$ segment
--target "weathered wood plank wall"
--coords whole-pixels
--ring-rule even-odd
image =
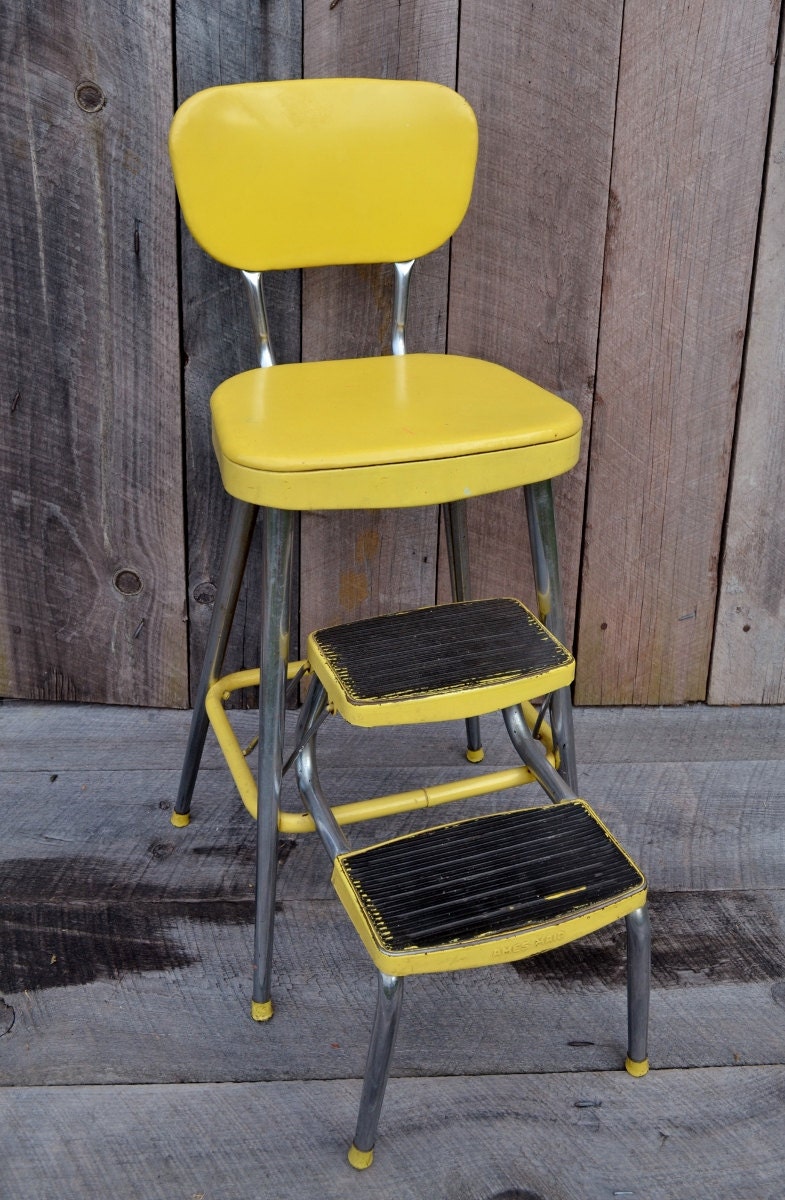
[[[785,97],[780,64],[760,236],[757,270],[742,388],[721,580],[709,692],[709,700],[716,703],[785,703],[785,505],[785,422],[782,418],[785,395],[785,224]]]
[[[479,112],[481,151],[473,206],[452,245],[418,266],[410,346],[480,354],[527,373],[580,405],[586,428],[581,465],[557,486],[567,603],[578,635],[577,699],[582,703],[782,702],[784,522],[777,516],[785,413],[780,402],[785,304],[781,296],[783,117],[778,113],[764,173],[780,15],[778,1],[593,0],[568,9],[550,0],[459,5],[458,0],[293,0],[100,4],[73,0],[45,20],[28,0],[11,0],[0,16],[3,105],[2,231],[8,266],[0,281],[3,335],[0,466],[6,510],[0,529],[0,695],[185,706],[207,630],[226,508],[209,445],[206,402],[216,380],[255,361],[240,280],[208,261],[182,233],[178,321],[178,229],[164,138],[172,106],[203,86],[243,79],[358,74],[429,78],[460,88]],[[437,513],[427,508],[395,514],[309,515],[301,524],[299,598],[302,627],[432,600],[446,591]],[[267,295],[280,359],[387,352],[390,304],[385,268],[271,278]],[[518,494],[477,501],[470,509],[476,593],[530,592]],[[253,662],[257,645],[259,569],[255,553],[229,655],[231,667]],[[766,197],[749,340],[747,319],[763,191]],[[734,442],[739,379],[747,346],[738,435]],[[727,504],[726,559],[717,592]]]
[[[509,1],[463,8],[458,86],[481,115],[481,142],[476,192],[469,215],[454,239],[449,335],[449,351],[494,359],[552,389],[581,408],[585,423],[581,464],[554,486],[559,505],[561,565],[570,627],[576,604],[600,303],[605,225],[613,134],[616,82],[623,2],[595,0],[574,7],[567,20],[559,0],[542,0],[526,5]],[[479,595],[514,594],[533,602],[522,497],[516,492],[481,498],[471,506],[473,581]]]
[[[701,5],[628,0],[625,7],[591,455],[579,646],[578,699],[590,703],[676,703],[705,699],[716,602],[717,572],[763,172],[778,22],[768,0],[741,5],[713,0]]]
[[[171,111],[171,27],[168,3],[151,0],[140,6],[107,6],[86,0],[45,7],[28,0],[0,7],[0,119],[3,165],[0,200],[2,350],[0,364],[3,430],[0,469],[3,517],[0,523],[0,694],[48,699],[103,700],[133,704],[180,705],[187,695],[179,350],[175,211],[166,152],[166,134]]]
[[[256,354],[243,282],[238,272],[221,267],[199,249],[182,226],[182,338],[184,373],[184,429],[187,529],[187,601],[189,614],[191,679],[197,681],[211,614],[229,508],[211,446],[209,410],[210,393],[223,378],[256,365]],[[262,5],[254,0],[223,0],[218,4],[207,4],[200,0],[176,0],[176,104],[204,87],[247,80],[297,77],[301,72],[302,21],[299,7],[286,0],[272,0]],[[257,538],[250,558],[227,653],[227,670],[253,664],[258,648],[261,575],[260,544]],[[300,346],[300,274],[287,272],[271,277],[267,289],[278,354],[284,362],[298,359]],[[254,704],[254,695],[244,699]]]

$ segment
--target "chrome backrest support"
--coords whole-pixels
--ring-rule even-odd
[[[393,315],[392,334],[392,354],[398,356],[406,354],[405,339],[406,323],[408,311],[409,293],[412,270],[416,259],[395,263]]]
[[[241,270],[246,285],[255,337],[256,337],[259,367],[267,367],[275,365],[275,359],[271,339],[263,286],[262,272],[258,271],[253,272]]]
[[[275,366],[276,359],[274,354],[265,299],[262,272],[241,270],[246,287],[257,349],[259,367]],[[392,328],[392,355],[399,356],[406,354],[405,340],[411,277],[416,259],[394,263],[394,290]]]

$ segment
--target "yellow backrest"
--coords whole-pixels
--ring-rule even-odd
[[[337,264],[403,261],[428,253],[444,242],[463,219],[470,197],[477,151],[477,125],[469,103],[450,89],[429,82],[364,79],[311,79],[221,86],[194,94],[178,109],[171,126],[169,143],[175,181],[185,221],[197,242],[218,261],[249,271]]]

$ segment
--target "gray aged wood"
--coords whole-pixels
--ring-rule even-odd
[[[678,765],[688,762],[730,763],[743,780],[744,765],[766,760],[774,764],[785,758],[785,708],[777,706],[706,709],[702,704],[679,707],[646,708],[580,707],[574,711],[580,768],[596,764],[653,764]],[[0,770],[42,772],[69,770],[178,770],[191,714],[151,709],[128,709],[121,712],[98,706],[52,705],[0,702]],[[466,766],[459,723],[410,726],[396,733],[389,730],[352,730],[339,720],[328,723],[320,737],[320,762],[390,766],[413,766],[422,762],[438,768]],[[489,764],[512,754],[499,717],[483,718],[484,741]],[[255,713],[234,713],[232,719],[243,746],[257,731]],[[225,770],[216,740],[209,736],[203,762],[207,768]],[[288,717],[290,735],[296,718]]]
[[[585,792],[650,875],[654,946],[650,1076],[634,1081],[620,1069],[626,1042],[622,926],[611,927],[575,945],[514,965],[410,980],[373,1174],[354,1175],[343,1157],[354,1123],[373,999],[373,968],[331,890],[327,858],[314,838],[282,839],[274,973],[275,1019],[261,1027],[248,1018],[254,831],[210,743],[189,828],[174,831],[169,822],[187,713],[6,703],[0,706],[0,920],[3,930],[0,988],[0,1194],[12,1200],[68,1196],[314,1198],[362,1195],[491,1199],[632,1196],[653,1200],[779,1200],[785,1157],[782,1146],[785,863],[784,710],[577,710]],[[324,730],[324,782],[340,796],[474,770],[461,761],[461,724],[367,734],[334,722]],[[423,820],[457,812],[454,807],[367,827],[364,836],[407,831]],[[486,723],[489,766],[506,760],[499,724]],[[254,713],[232,716],[243,733],[255,730]]]
[[[581,703],[677,703],[705,698],[716,598],[717,570],[750,283],[780,7],[765,0],[732,6],[718,0],[694,7],[662,1],[626,5],[621,56],[583,568],[576,695]]]
[[[185,454],[188,510],[188,607],[193,687],[201,666],[228,518],[229,501],[223,489],[211,443],[209,397],[221,380],[257,365],[256,354],[245,287],[239,272],[212,261],[182,228],[182,293],[185,413]],[[262,5],[245,0],[226,0],[218,5],[195,4],[194,0],[177,0],[177,103],[202,88],[236,82],[297,77],[301,74],[301,7],[290,0],[278,0]],[[258,665],[261,588],[260,539],[256,536],[226,656],[226,671]],[[298,360],[300,344],[300,285],[297,273],[272,273],[265,285],[275,350],[280,361]],[[236,693],[233,703],[255,704],[254,693]]]
[[[69,892],[71,864],[48,860],[44,865],[26,862],[27,878],[65,898],[57,901],[1,900],[7,952],[0,976],[7,1032],[2,1042],[4,1079],[15,1086],[342,1078],[362,1076],[374,1004],[374,970],[337,900],[281,900],[277,916],[273,979],[274,1020],[266,1027],[252,1023],[249,1011],[252,936],[252,901],[195,899],[198,884],[159,892],[152,869],[132,899],[84,900]],[[393,1068],[395,1077],[622,1070],[626,1047],[623,923],[571,947],[518,964],[409,980]],[[781,969],[785,932],[785,900],[780,893],[654,893],[651,904],[656,932],[650,1046],[655,1069],[774,1064],[782,1058],[783,991]],[[93,878],[99,896],[116,864],[98,858],[75,865],[78,886]],[[234,866],[248,882],[253,869],[238,856]]]
[[[282,840],[274,987],[278,1019],[262,1029],[247,1019],[255,830],[211,744],[196,794],[192,825],[179,831],[169,825],[186,714],[3,704],[0,802],[5,827],[0,872],[0,914],[6,931],[0,990],[15,1021],[3,1048],[4,1067],[18,1084],[329,1078],[360,1074],[372,1004],[373,971],[329,884],[329,862],[314,836]],[[658,1067],[775,1063],[781,1058],[782,964],[785,942],[782,865],[785,860],[785,722],[780,709],[758,713],[774,757],[754,762],[713,760],[719,742],[732,749],[732,711],[693,709],[684,714],[676,737],[670,711],[577,712],[578,731],[585,734],[584,793],[649,875],[655,936],[652,1054]],[[395,1067],[398,1075],[618,1069],[624,1046],[623,941],[620,924],[579,944],[523,964],[410,981]],[[461,724],[401,730],[386,738],[334,722],[325,729],[322,780],[332,796],[344,800],[475,772],[461,758]],[[413,830],[427,823],[470,814],[469,803],[370,824],[353,832],[355,844]],[[591,729],[597,718],[616,715],[629,753],[626,764],[607,761],[608,742]],[[487,723],[488,767],[514,761],[500,727]],[[516,796],[488,800],[487,808],[539,802],[535,789]],[[662,723],[672,760],[648,758]],[[241,712],[233,719],[250,734],[255,727],[254,714]]]
[[[10,1089],[0,1096],[0,1113],[9,1151],[0,1164],[0,1181],[9,1200],[47,1200],[108,1194],[119,1200],[170,1200],[174,1196],[228,1200],[334,1200],[374,1196],[375,1200],[603,1200],[613,1196],[653,1200],[780,1200],[785,1159],[782,1143],[782,1097],[785,1069],[778,1067],[654,1073],[642,1081],[617,1074],[570,1076],[489,1076],[472,1079],[393,1080],[389,1086],[372,1175],[353,1172],[344,1159],[360,1093],[356,1081],[82,1088]]]
[[[184,563],[181,471],[176,246],[173,193],[164,145],[171,107],[171,51],[169,5],[153,0],[136,10],[79,0],[67,6],[4,5],[0,14],[2,101],[0,236],[5,261],[0,280],[3,345],[0,366],[3,425],[0,454],[0,488],[4,497],[0,536],[0,692],[19,696],[180,706],[187,703],[186,642],[182,602]]]
[[[551,0],[523,5],[511,1],[463,6],[457,86],[477,110],[480,124],[480,151],[476,189],[469,215],[454,239],[448,344],[451,351],[493,359],[555,391],[581,408],[585,423],[581,464],[557,483],[562,572],[571,631],[580,571],[580,553],[602,276],[603,249],[612,146],[619,42],[623,4],[617,0],[573,5],[566,20],[563,6]],[[521,497],[516,493],[471,502],[473,573],[478,595],[531,595],[529,555]]]
[[[708,698],[711,703],[785,703],[785,516],[781,499],[785,488],[785,423],[780,417],[785,389],[785,299],[782,286],[785,267],[785,90],[781,85],[781,69],[778,64],[777,99],[770,142],[757,267],[742,384],[733,473],[728,512]]]

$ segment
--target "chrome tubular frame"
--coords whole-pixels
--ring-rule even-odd
[[[385,975],[381,970],[378,974],[377,1001],[367,1060],[356,1130],[352,1149],[366,1155],[371,1152],[374,1145],[399,1023],[403,994],[403,978]]]
[[[270,1005],[273,931],[278,843],[278,814],[281,794],[285,700],[289,651],[289,623],[295,514],[290,511],[267,508],[262,510],[264,521],[264,574],[260,660],[257,844],[253,998],[254,1005]]]
[[[262,272],[248,272],[243,270],[241,273],[246,284],[252,320],[257,342],[257,352],[260,367],[267,367],[275,365],[275,359],[269,329],[269,323],[263,287]]]
[[[471,599],[468,525],[466,500],[457,500],[442,505],[448,554],[452,596],[454,601],[465,601]],[[466,718],[467,749],[474,755],[481,755],[482,748],[480,720],[477,716]]]
[[[348,1159],[356,1166],[365,1166],[370,1163],[391,1065],[403,998],[403,979],[378,972],[377,998],[355,1135]],[[327,694],[321,682],[313,677],[298,724],[297,737],[302,746],[295,760],[295,772],[299,792],[315,824],[319,835],[332,860],[351,847],[335,818],[319,783],[315,755],[315,733],[327,703]]]
[[[559,574],[555,519],[551,480],[524,486],[524,493],[540,619],[555,637],[564,644],[566,635],[561,584]],[[559,752],[559,772],[573,790],[577,791],[578,784],[570,687],[565,687],[554,693],[551,703],[553,741]]]
[[[252,1013],[262,1021],[272,1015],[271,984],[280,801],[284,768],[284,726],[296,512],[263,508],[264,570],[260,648],[256,885]],[[206,693],[219,680],[258,510],[254,505],[234,500],[175,813],[186,818],[207,733]],[[403,1000],[403,978],[378,972],[376,1005],[354,1141],[349,1157],[354,1166],[367,1166],[371,1159],[395,1044]],[[556,691],[551,700],[553,744],[559,755],[559,771],[548,761],[544,748],[527,724],[521,704],[502,710],[506,728],[519,757],[554,803],[577,798],[577,772],[569,687]],[[316,735],[327,714],[327,694],[321,682],[314,676],[304,702],[289,763],[293,763],[298,791],[332,860],[351,848],[321,787],[316,764]],[[566,641],[558,561],[551,481],[525,486],[524,491],[540,619],[560,642]],[[646,905],[627,916],[628,1063],[642,1068],[647,1060],[651,933]],[[460,602],[471,599],[466,501],[460,500],[443,506],[453,600]],[[275,365],[261,272],[243,272],[255,333],[259,365],[265,369]],[[406,353],[406,327],[413,260],[395,263],[392,354],[399,357]],[[479,717],[466,719],[468,750],[482,757]]]
[[[174,814],[184,818],[188,814],[200,764],[209,723],[205,707],[205,698],[210,688],[220,677],[238,598],[246,566],[258,510],[255,506],[233,498],[228,528],[199,683],[195,700]],[[275,364],[263,287],[262,273],[241,271],[246,286],[257,347],[258,364],[264,368]]]
[[[526,766],[531,770],[550,799],[555,802],[577,798],[575,791],[569,786],[562,776],[550,763],[546,757],[542,743],[535,738],[527,724],[520,704],[503,709],[502,713],[508,734],[516,751]]]
[[[392,353],[396,356],[400,356],[406,353],[405,339],[411,277],[412,270],[416,260],[412,259],[404,262],[396,262],[394,266],[395,278],[393,309],[392,342]]]
[[[313,676],[298,724],[297,737],[301,747],[295,759],[294,769],[298,789],[331,860],[350,849],[350,845],[338,823],[325,797],[318,778],[315,749],[316,732],[327,703],[327,694],[319,679]]]
[[[468,538],[465,501],[459,501],[443,505],[453,599],[459,601],[470,599]],[[406,328],[412,271],[416,260],[394,263],[394,289],[392,335],[392,353],[396,356],[403,356],[406,352]],[[468,750],[476,754],[481,751],[481,738],[479,717],[473,717],[466,720]]]
[[[455,601],[467,600],[471,598],[471,591],[469,565],[469,551],[467,510],[466,501],[460,500],[442,505],[444,515],[445,531],[447,542],[452,596]]]
[[[643,906],[626,916],[627,944],[628,1052],[628,1058],[634,1063],[645,1063],[649,1054],[647,1050],[650,990],[651,960],[651,927],[647,906]]]
[[[197,693],[193,709],[177,798],[174,811],[176,815],[186,817],[190,810],[191,800],[200,764],[209,723],[205,706],[207,692],[220,676],[248,556],[258,510],[256,506],[233,499],[230,518]]]

